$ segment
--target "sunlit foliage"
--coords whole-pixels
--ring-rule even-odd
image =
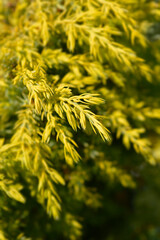
[[[52,225],[55,233],[55,240],[60,236],[70,240],[80,239],[83,234],[83,216],[80,212],[84,207],[94,209],[103,207],[102,201],[103,197],[93,180],[95,176],[110,184],[120,184],[125,188],[136,188],[137,183],[133,173],[135,165],[140,166],[142,162],[158,166],[160,158],[157,152],[159,131],[158,122],[160,118],[160,112],[158,95],[152,96],[149,90],[159,85],[160,77],[160,54],[157,50],[160,45],[159,40],[155,40],[154,44],[150,41],[149,32],[159,18],[160,12],[160,4],[153,1],[142,1],[134,0],[130,1],[80,0],[0,0],[0,7],[0,111],[0,239],[17,239],[21,240],[42,239],[52,239],[49,234],[52,233]],[[42,230],[40,225],[29,231],[28,226],[33,223],[28,222],[35,206],[38,215],[37,219],[47,219],[48,225]],[[15,212],[12,222],[8,218]],[[147,57],[150,50],[152,58]]]

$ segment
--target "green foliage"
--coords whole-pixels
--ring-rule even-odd
[[[92,220],[92,212],[97,213],[103,209],[105,214],[110,213],[110,219],[114,218],[114,200],[110,192],[118,193],[118,189],[129,188],[134,192],[142,186],[140,175],[146,183],[145,172],[148,173],[148,166],[159,169],[160,156],[159,151],[159,137],[160,101],[158,97],[160,86],[160,54],[158,50],[160,41],[154,30],[160,15],[160,2],[134,0],[130,1],[82,0],[18,0],[0,0],[0,84],[1,88],[0,99],[0,239],[18,240],[45,239],[61,239],[92,239],[85,228],[86,222],[92,226],[98,226]],[[135,233],[130,239],[153,239],[148,237],[151,233],[150,229],[146,229],[146,235],[140,229],[136,233],[133,216],[132,230],[127,230]],[[123,231],[117,234],[112,232],[94,239],[126,239]],[[105,219],[100,219],[100,223],[105,224]],[[111,212],[107,207],[106,203],[112,208]],[[44,225],[43,230],[40,224],[41,220]]]

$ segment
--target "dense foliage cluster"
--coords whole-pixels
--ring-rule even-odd
[[[134,239],[140,240],[157,239],[160,235],[158,228],[160,207],[157,205],[160,194],[158,187],[160,183],[159,168],[160,155],[159,138],[160,101],[159,97],[160,83],[160,39],[159,35],[160,7],[159,1],[133,0],[6,0],[0,0],[0,149],[0,240],[20,240],[97,239],[101,240]],[[150,207],[154,202],[155,208]]]

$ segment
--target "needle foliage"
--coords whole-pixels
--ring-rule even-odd
[[[158,139],[160,132],[159,122],[160,116],[159,100],[158,93],[160,89],[160,54],[158,50],[160,46],[159,36],[156,29],[160,16],[160,5],[158,1],[118,0],[14,0],[0,0],[0,153],[0,240],[18,240],[98,239],[117,240],[116,234],[110,225],[116,217],[115,211],[121,215],[123,199],[119,199],[119,191],[124,191],[123,196],[129,196],[137,191],[145,183],[149,168],[158,169],[160,160]],[[144,222],[143,218],[137,228],[138,234],[135,229],[138,223],[133,221],[132,226],[128,231],[134,232],[133,237],[137,239],[150,239],[141,237],[141,231],[139,227]],[[104,231],[92,218],[97,213],[97,220],[103,227],[112,229]],[[103,233],[96,236],[92,235],[93,226]],[[118,237],[125,239],[124,230],[118,229]],[[114,212],[114,201],[118,201],[117,208]]]

